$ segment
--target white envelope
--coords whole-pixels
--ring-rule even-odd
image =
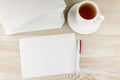
[[[76,40],[74,32],[69,34],[53,35],[37,37],[28,38],[24,38],[20,39],[20,52],[21,62],[22,78],[40,77],[43,76],[57,75],[61,74],[74,73],[76,72]]]
[[[5,33],[9,35],[12,34],[18,33],[21,32],[25,32],[37,30],[42,30],[43,28],[39,28],[42,27],[38,25],[36,26],[38,27],[34,27],[34,29],[29,29],[34,26],[31,26],[27,25],[28,22],[28,25],[30,21],[36,18],[41,15],[44,15],[46,13],[51,12],[57,9],[61,8],[63,10],[61,11],[63,15],[63,12],[66,6],[64,0],[0,0],[0,20],[5,30]],[[56,27],[46,26],[44,27],[48,27],[46,28],[43,29],[45,29],[51,28],[51,29]],[[36,24],[37,23],[31,22],[34,25],[36,25]],[[21,28],[25,28],[25,30],[21,30]],[[58,26],[54,25],[58,28],[59,25],[60,27],[59,23]],[[54,15],[56,14],[55,12]],[[48,23],[51,24],[53,23]],[[19,30],[18,32],[16,31]],[[46,21],[47,23],[47,20]]]
[[[6,29],[6,32],[9,34],[25,32],[32,31],[41,30],[50,29],[57,28],[61,28],[61,27],[64,23],[65,21],[63,11],[62,13],[61,9],[58,9],[51,12],[47,13],[46,13],[43,15],[38,16],[30,21],[29,21],[23,25],[18,27],[14,28],[11,27],[10,29]]]

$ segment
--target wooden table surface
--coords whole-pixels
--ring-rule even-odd
[[[119,2],[120,4],[120,0],[92,0],[94,1],[99,5],[101,12],[105,17],[105,19],[99,30],[93,34],[89,35],[84,35],[76,34],[77,38],[78,39],[82,39],[83,41],[83,45],[81,57],[81,63],[80,67],[81,71],[80,76],[76,76],[75,74],[67,74],[52,76],[39,78],[23,79],[24,80],[120,80],[120,8],[119,10],[120,7]],[[47,35],[58,34],[69,33],[73,32],[66,22],[63,27],[64,28],[51,30],[40,31],[36,31],[27,33],[23,33],[10,36],[5,35],[4,32],[3,28],[4,27],[0,26],[0,80],[22,80],[21,76],[20,63],[19,44],[18,40],[21,38],[35,36]],[[66,3],[68,7],[67,8],[65,11],[65,15],[67,15],[67,13],[70,7],[74,4],[82,0],[65,0]]]

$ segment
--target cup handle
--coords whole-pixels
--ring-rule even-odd
[[[99,20],[101,23],[104,19],[104,16],[100,15],[97,17],[98,22]]]

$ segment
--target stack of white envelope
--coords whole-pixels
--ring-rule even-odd
[[[64,10],[66,6],[64,0],[0,0],[0,20],[5,30],[5,33],[9,35],[23,32],[26,32],[39,30],[43,30],[57,28],[61,28],[64,23],[65,19],[64,21]]]

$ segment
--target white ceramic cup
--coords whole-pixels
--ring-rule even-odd
[[[104,18],[100,13],[100,11],[98,5],[94,2],[89,0],[85,0],[83,1],[78,3],[73,6],[70,10],[68,14],[68,23],[73,30],[78,33],[83,34],[89,34],[93,33],[98,30],[99,26],[100,28],[101,23],[104,19]],[[84,9],[86,10],[83,10]],[[83,11],[80,11],[81,10]]]

